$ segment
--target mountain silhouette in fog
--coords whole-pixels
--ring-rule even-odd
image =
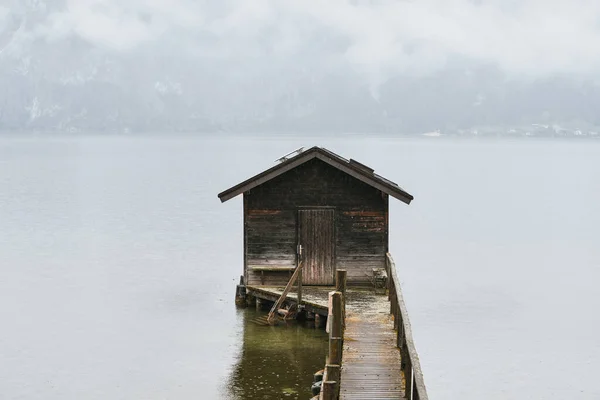
[[[236,7],[183,0],[175,2],[157,2],[151,7],[138,4],[123,6],[112,0],[90,2],[26,0],[13,2],[10,7],[0,6],[0,131],[36,130],[113,132],[117,131],[348,132],[418,133],[436,130],[469,129],[476,126],[507,126],[533,124],[571,124],[585,130],[599,124],[600,93],[594,75],[555,57],[540,57],[540,75],[518,71],[518,60],[477,60],[473,54],[457,54],[447,50],[430,62],[427,56],[433,47],[426,39],[409,36],[415,32],[396,34],[394,43],[387,43],[385,35],[363,43],[363,36],[341,28],[358,26],[350,17],[349,25],[336,25],[315,11],[316,4],[288,10],[286,5],[269,5],[260,10],[239,2]],[[343,9],[348,16],[358,5],[346,4]],[[365,27],[365,35],[372,35],[372,27]],[[389,46],[372,50],[379,42]],[[376,6],[365,6],[374,13]]]

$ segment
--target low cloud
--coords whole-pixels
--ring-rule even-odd
[[[10,9],[6,7],[0,6],[0,27],[3,27],[6,22],[6,19],[10,12]]]
[[[325,2],[313,0],[225,0],[221,2],[201,0],[62,0],[62,6],[48,7],[48,17],[33,28],[39,36],[53,40],[73,35],[105,50],[128,54],[142,48],[153,53],[187,57],[202,56],[204,60],[212,57],[252,66],[257,71],[261,66],[311,64],[330,71],[352,71],[367,79],[375,96],[378,87],[388,79],[397,76],[424,77],[452,67],[469,68],[487,67],[500,71],[508,77],[527,80],[557,76],[566,76],[598,79],[600,68],[600,2],[593,0],[525,0],[521,1],[509,0],[333,0]],[[6,20],[6,11],[0,7],[0,21]],[[33,1],[39,11],[43,0]]]
[[[95,44],[120,51],[127,51],[141,45],[158,44],[165,35],[193,36],[200,34],[215,38],[214,46],[253,46],[259,49],[267,46],[283,52],[298,44],[309,45],[314,36],[305,34],[314,30],[323,38],[337,38],[345,40],[346,45],[335,54],[355,68],[371,75],[427,74],[445,67],[454,59],[467,60],[472,63],[492,65],[509,74],[528,76],[546,76],[556,74],[596,74],[600,65],[600,3],[588,0],[564,1],[486,1],[456,0],[402,1],[395,0],[363,1],[334,0],[326,2],[304,0],[277,1],[269,0],[212,2],[185,0],[124,1],[110,0],[68,0],[68,10],[52,15],[50,27],[62,33],[67,31]],[[266,41],[263,35],[266,31],[272,34]]]

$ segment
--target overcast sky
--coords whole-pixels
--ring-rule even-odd
[[[273,52],[293,52],[317,35],[343,41],[336,56],[374,79],[397,73],[426,74],[443,67],[456,58],[497,66],[506,73],[524,76],[545,76],[555,74],[597,74],[600,69],[600,2],[593,0],[412,0],[349,1],[341,0],[318,1],[304,0],[203,1],[191,0],[66,0],[67,10],[51,13],[43,25],[36,28],[37,33],[48,38],[77,35],[95,44],[119,51],[127,51],[141,45],[159,43],[165,36],[181,37],[181,45],[193,45],[195,35],[209,35],[218,39],[218,45],[246,52],[260,51],[267,47]],[[23,9],[23,3],[44,4],[39,0],[16,0],[0,9],[0,20],[5,22],[8,8]]]
[[[0,63],[11,59],[11,71],[31,71],[34,66],[27,58],[33,53],[39,79],[58,75],[60,82],[83,82],[96,76],[103,60],[113,60],[123,73],[113,69],[115,85],[122,87],[141,80],[140,73],[154,86],[170,80],[176,83],[175,93],[180,93],[195,82],[212,98],[223,93],[223,110],[231,110],[235,101],[240,103],[239,109],[250,110],[267,85],[259,86],[256,82],[269,81],[268,90],[274,91],[271,103],[277,104],[285,94],[305,88],[310,79],[315,86],[331,85],[331,104],[345,96],[339,87],[366,87],[377,102],[390,78],[414,79],[420,84],[411,89],[416,94],[429,93],[422,100],[423,118],[428,117],[434,92],[444,85],[448,88],[445,99],[450,102],[457,89],[469,94],[465,104],[480,104],[483,98],[496,96],[498,102],[512,103],[520,96],[518,88],[507,95],[503,92],[472,94],[472,90],[501,87],[508,78],[513,86],[547,80],[558,99],[555,105],[542,105],[532,118],[550,108],[549,119],[578,118],[582,104],[591,104],[589,98],[581,97],[568,114],[556,116],[552,110],[568,108],[568,94],[590,86],[590,82],[600,83],[600,0],[331,0],[325,1],[301,0],[0,0]],[[456,74],[443,74],[450,70],[466,74],[476,70],[470,82],[453,85]],[[540,103],[547,94],[540,94],[538,98],[524,102]],[[232,89],[240,96],[253,94],[246,98],[230,97]],[[518,117],[523,105],[508,113]],[[406,95],[402,108],[416,96]],[[428,77],[435,77],[437,84],[428,86]],[[473,114],[471,109],[463,107],[465,115]],[[143,91],[138,98],[148,98]],[[144,89],[150,83],[139,83]],[[590,112],[581,118],[589,120]],[[447,109],[447,103],[437,107]]]

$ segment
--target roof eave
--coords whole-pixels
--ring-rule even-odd
[[[269,175],[274,172],[278,172],[276,176],[280,175],[316,157],[315,146],[294,157],[270,168],[224,191],[218,194],[219,199],[223,203],[252,188],[262,184],[272,179]]]
[[[371,186],[409,205],[414,198],[414,197],[399,187],[383,183],[366,174],[361,170],[353,166],[344,164],[332,159],[331,156],[323,152],[315,157],[334,167]]]
[[[313,147],[292,158],[270,168],[226,190],[218,194],[219,199],[223,203],[292,169],[314,158],[317,158],[326,163],[379,190],[409,205],[414,197],[399,187],[382,182],[365,173],[358,168],[340,161],[336,159],[337,155],[333,154],[318,147]]]

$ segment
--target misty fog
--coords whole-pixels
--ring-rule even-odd
[[[434,0],[422,1],[257,1],[129,0],[3,0],[0,4],[0,130],[127,132],[138,131],[308,132],[335,133],[343,132],[409,134],[438,130],[497,129],[542,124],[593,132],[600,123],[596,110],[600,108],[599,72],[600,68],[600,3],[589,0],[567,1]]]

